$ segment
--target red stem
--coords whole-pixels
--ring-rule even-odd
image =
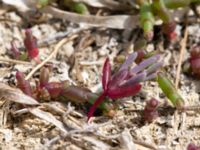
[[[88,117],[87,121],[89,121],[90,117],[92,117],[95,110],[98,105],[103,101],[107,94],[106,92],[103,92],[98,98],[92,106],[89,111],[87,115]]]

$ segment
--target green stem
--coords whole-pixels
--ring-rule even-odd
[[[164,2],[167,8],[171,9],[175,9],[181,7],[185,7],[189,5],[191,3],[195,2],[199,2],[199,0],[164,0]]]
[[[37,4],[37,8],[42,8],[46,6],[55,0],[38,0]]]
[[[146,2],[148,1],[143,1],[143,3],[141,3],[140,14],[140,22],[144,32],[145,36],[148,39],[146,40],[151,40],[153,37],[153,33],[154,19],[154,15],[153,15],[150,3]]]
[[[89,11],[87,7],[84,3],[79,2],[75,2],[72,0],[63,0],[63,5],[67,7],[71,10],[77,13],[85,15],[90,13],[89,12]]]
[[[168,10],[166,7],[166,6],[163,0],[154,0],[152,4],[152,6],[154,13],[158,15],[163,21],[164,23],[168,23],[172,21],[172,19]]]

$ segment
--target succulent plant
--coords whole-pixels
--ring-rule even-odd
[[[150,99],[150,100],[146,102],[146,105],[144,110],[144,114],[143,114],[144,116],[144,120],[150,123],[151,122],[157,118],[158,117],[158,113],[157,108],[159,103],[158,100],[157,100],[154,98]]]
[[[132,64],[137,57],[137,53],[131,53],[126,60],[121,66],[117,72],[112,75],[111,74],[111,67],[109,59],[107,58],[104,64],[103,70],[102,83],[103,91],[101,94],[90,109],[88,115],[88,119],[92,116],[97,106],[107,97],[111,98],[112,99],[117,99],[126,97],[133,96],[139,92],[141,88],[141,86],[140,82],[141,82],[155,78],[157,73],[158,68],[162,66],[162,63],[159,61],[160,55],[155,55],[149,58],[144,60],[140,63],[132,68],[131,67]]]

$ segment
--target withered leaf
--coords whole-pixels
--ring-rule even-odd
[[[36,108],[30,108],[29,111],[31,113],[37,117],[38,117],[46,121],[51,123],[60,129],[60,130],[66,134],[68,132],[65,127],[63,123],[55,118],[52,114],[41,110],[42,109]]]
[[[14,88],[11,87],[3,83],[0,83],[0,99],[2,99],[12,101],[18,103],[24,104],[27,105],[39,105],[39,104],[36,100],[31,97],[26,95],[18,89]]]

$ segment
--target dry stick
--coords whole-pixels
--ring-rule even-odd
[[[47,6],[42,9],[41,8],[41,12],[50,14],[56,18],[58,18],[69,21],[75,23],[79,24],[82,23],[95,27],[103,27],[117,29],[131,29],[136,28],[139,24],[139,15],[121,15],[103,16],[86,15],[82,15],[66,11],[61,10],[57,8],[51,6]],[[188,9],[183,9],[175,11],[171,14],[173,14],[174,18],[182,18],[187,10]]]
[[[184,37],[181,41],[181,47],[180,52],[178,65],[176,75],[176,77],[175,86],[177,90],[178,86],[180,79],[181,66],[183,59],[184,52],[185,50],[188,37],[188,31],[187,26],[184,33]]]
[[[136,140],[133,140],[134,143],[138,145],[140,145],[147,148],[154,150],[157,150],[157,148],[152,145],[151,144],[140,141]]]
[[[91,62],[87,61],[82,61],[78,63],[83,66],[90,66],[97,65],[101,65],[105,62],[101,61],[91,61],[93,62],[89,61]]]
[[[185,112],[189,111],[193,111],[200,112],[200,105],[197,105],[193,106],[186,106],[182,108],[179,108],[178,111]]]
[[[62,135],[59,135],[53,138],[45,144],[44,143],[44,148],[46,148],[50,146],[56,142],[61,139],[63,139],[77,133],[84,133],[82,134],[89,132],[91,133],[93,130],[96,130],[100,127],[107,125],[111,123],[111,121],[108,122],[104,123],[103,123],[99,125],[93,126],[83,127],[83,129],[74,129],[65,134],[61,136]]]
[[[50,35],[46,38],[44,40],[38,41],[38,46],[40,47],[44,47],[50,44],[51,42],[51,44],[56,42],[57,41],[61,40],[62,38],[66,37],[70,34],[71,34],[75,33],[74,34],[82,31],[88,29],[88,27],[80,27],[82,28],[78,28],[68,31],[60,32],[53,34]]]
[[[100,8],[105,8],[113,10],[125,10],[130,9],[130,6],[128,4],[122,3],[112,0],[75,0],[78,2],[82,2],[90,6]]]
[[[67,20],[74,23],[78,23],[78,24],[82,23],[93,26],[94,27],[103,27],[117,29],[130,29],[134,28],[139,24],[139,20],[138,16],[128,15],[122,15],[104,16],[85,15],[82,15],[66,11],[61,10],[57,8],[50,6],[45,6],[41,11],[52,15],[56,18]]]
[[[48,57],[34,68],[33,69],[26,77],[25,80],[26,80],[30,79],[35,72],[39,69],[45,65],[45,63],[46,63],[50,60],[55,56],[56,56],[56,55],[58,51],[62,46],[64,44],[67,42],[71,41],[72,40],[78,36],[76,35],[75,35],[70,38],[66,38],[61,40],[55,47],[55,48]]]
[[[5,63],[9,63],[18,64],[31,65],[32,63],[26,61],[22,61],[13,59],[4,58],[0,58],[0,62],[1,61]]]
[[[133,139],[133,142],[138,145],[148,148],[148,149],[157,150],[156,146],[153,145],[149,143],[144,142],[140,140]],[[121,135],[119,134],[115,135],[107,136],[100,134],[97,133],[99,132],[96,133],[94,134],[100,137],[106,138],[108,140],[112,138],[113,139],[115,139],[119,137]]]
[[[7,22],[16,23],[20,23],[20,21],[16,21],[11,19],[1,18],[0,17],[0,22],[4,22],[2,21]]]
[[[188,36],[187,21],[186,24],[186,29],[185,27],[184,37],[181,41],[181,45],[179,58],[177,70],[176,77],[175,85],[176,89],[178,89],[179,81],[180,81],[181,65],[183,60],[184,52],[185,50],[188,37]],[[179,123],[176,123],[178,124],[176,125],[181,124],[181,131],[183,131],[185,126],[186,113],[184,112],[182,113],[181,114],[181,119]],[[178,117],[178,114],[176,110],[175,116]],[[178,126],[176,126],[176,131],[178,128]]]

